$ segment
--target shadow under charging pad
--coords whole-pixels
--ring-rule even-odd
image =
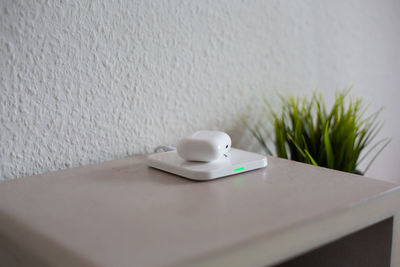
[[[233,148],[231,148],[227,155],[215,161],[206,163],[204,162],[186,161],[179,157],[176,151],[163,152],[154,154],[148,156],[148,166],[194,180],[210,180],[227,176],[241,173],[265,167],[267,166],[267,158],[262,155]]]

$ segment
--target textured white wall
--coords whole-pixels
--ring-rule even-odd
[[[387,121],[383,135],[395,138],[390,146],[381,156],[368,174],[386,179],[400,181],[398,155],[400,151],[399,108],[398,104],[400,77],[400,0],[318,1],[134,1],[128,0],[106,1],[14,1],[2,0],[0,4],[0,142],[0,178],[11,178],[34,174],[152,151],[158,144],[175,144],[180,137],[198,129],[218,129],[228,131],[240,146],[245,147],[241,137],[243,131],[237,116],[246,113],[253,102],[275,90],[304,93],[318,87],[329,94],[333,89],[355,84],[354,94],[373,102],[372,107],[387,106],[383,116]]]

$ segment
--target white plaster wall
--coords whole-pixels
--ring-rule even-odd
[[[176,144],[180,137],[198,129],[219,129],[229,132],[240,147],[247,147],[237,114],[245,114],[262,95],[267,95],[275,90],[302,94],[318,87],[329,95],[337,87],[341,88],[354,84],[353,94],[371,101],[373,107],[387,106],[382,118],[387,120],[382,136],[393,136],[393,142],[375,163],[368,175],[400,182],[398,158],[400,147],[399,107],[400,61],[400,0],[282,1],[134,1],[128,0],[106,1],[14,1],[2,0],[0,4],[0,178],[11,178],[29,175],[152,151],[159,144]]]

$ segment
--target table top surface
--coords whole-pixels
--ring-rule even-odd
[[[12,229],[10,238],[35,251],[52,251],[49,261],[69,258],[83,266],[175,266],[196,262],[259,240],[264,240],[310,221],[331,216],[391,194],[399,194],[399,185],[378,180],[270,157],[267,168],[206,182],[195,182],[171,174],[147,167],[145,155],[129,158],[8,181],[0,183],[0,231],[7,231],[7,227]]]

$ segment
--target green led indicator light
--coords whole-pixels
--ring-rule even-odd
[[[244,167],[240,167],[235,169],[232,171],[236,171],[234,172],[244,170]]]

